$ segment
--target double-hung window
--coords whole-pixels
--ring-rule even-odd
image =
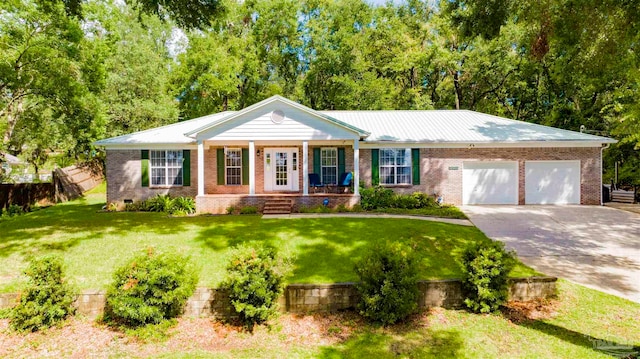
[[[321,148],[321,177],[322,183],[327,184],[336,184],[338,179],[338,159],[337,148]]]
[[[151,181],[151,186],[183,186],[183,175],[182,171],[183,161],[183,150],[150,150],[150,157]]]
[[[225,148],[225,160],[226,182],[227,185],[242,185],[242,148]]]
[[[380,158],[379,163],[380,183],[387,185],[397,185],[412,184],[412,166],[411,149],[388,149],[380,149]]]

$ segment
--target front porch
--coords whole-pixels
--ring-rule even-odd
[[[242,208],[248,206],[253,206],[257,208],[259,212],[263,211],[264,206],[267,201],[276,199],[286,199],[291,200],[293,206],[292,211],[297,212],[304,207],[309,208],[324,205],[325,199],[328,199],[327,207],[334,209],[341,205],[350,208],[360,202],[360,196],[352,193],[312,193],[307,195],[283,193],[276,193],[272,194],[257,194],[253,195],[241,194],[210,194],[200,195],[196,197],[196,206],[198,213],[225,214],[230,207]]]

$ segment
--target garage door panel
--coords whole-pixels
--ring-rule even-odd
[[[463,204],[517,204],[518,198],[517,162],[489,161],[471,162],[463,162]]]
[[[580,204],[580,161],[527,161],[525,164],[525,203],[530,204]]]

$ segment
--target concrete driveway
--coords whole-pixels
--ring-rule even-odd
[[[466,206],[461,208],[474,224],[490,238],[504,242],[509,249],[514,249],[524,263],[545,274],[565,278],[580,284],[632,300],[640,303],[640,214],[599,206]]]

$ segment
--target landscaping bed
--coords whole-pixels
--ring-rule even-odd
[[[413,317],[406,323],[384,328],[368,324],[354,313],[302,315],[284,314],[269,326],[258,326],[252,335],[241,328],[217,322],[207,318],[181,318],[165,337],[141,339],[112,330],[85,318],[70,319],[64,327],[25,335],[7,331],[7,320],[0,320],[0,356],[7,358],[71,357],[249,358],[272,358],[281,357],[310,358],[367,357],[374,358],[413,357],[452,357],[483,358],[506,357],[611,358],[605,351],[598,349],[598,343],[608,342],[631,351],[634,346],[640,346],[640,323],[632,319],[640,313],[639,304],[561,280],[558,300],[530,304],[514,303],[503,314],[481,315],[471,314],[465,311],[434,308]]]

